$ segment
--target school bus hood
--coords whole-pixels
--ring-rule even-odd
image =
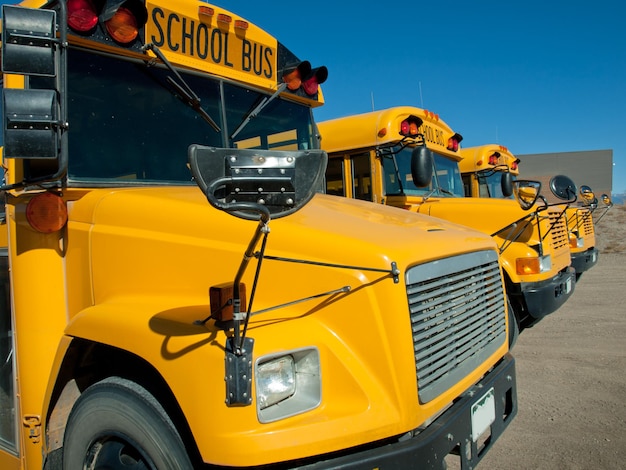
[[[419,212],[467,226],[491,235],[497,233],[511,224],[523,218],[531,215],[533,211],[524,211],[515,200],[479,198],[429,198],[426,202],[422,202],[422,198],[407,198],[406,203]]]
[[[319,194],[302,209],[287,217],[271,220],[268,241],[268,250],[298,257],[307,256],[317,260],[361,264],[368,262],[378,263],[391,259],[408,264],[435,259],[465,252],[494,247],[494,241],[476,231],[447,221],[370,203]],[[172,188],[136,188],[109,190],[95,190],[70,205],[70,226],[86,224],[93,236],[109,234],[111,239],[122,236],[131,238],[140,237],[162,241],[164,245],[187,243],[232,249],[242,254],[258,223],[241,219],[212,208],[198,187],[176,187]]]

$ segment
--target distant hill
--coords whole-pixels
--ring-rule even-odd
[[[626,202],[626,193],[623,193],[619,194],[612,194],[612,199],[615,205],[616,204],[625,204]]]

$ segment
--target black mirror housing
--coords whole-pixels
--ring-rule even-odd
[[[503,196],[507,198],[513,195],[513,178],[512,174],[507,171],[502,173],[501,180],[501,189]]]
[[[570,202],[574,202],[577,197],[577,189],[575,184],[572,179],[567,176],[563,175],[557,175],[552,177],[550,181],[550,188],[552,192],[557,198]]]
[[[41,9],[37,10],[7,5],[3,5],[2,11],[3,19],[2,42],[3,46],[2,59],[2,69],[4,73],[9,73],[48,76],[52,77],[56,75],[55,65],[56,15],[56,11]]]
[[[259,220],[259,214],[274,218],[286,216],[306,205],[317,191],[321,189],[327,162],[327,153],[321,150],[285,151],[222,148],[209,147],[195,144],[190,146],[188,156],[192,175],[212,206],[244,219]]]
[[[432,151],[423,145],[417,147],[412,151],[411,160],[411,173],[413,181],[416,187],[421,188],[428,186],[431,182],[432,178],[434,157]]]

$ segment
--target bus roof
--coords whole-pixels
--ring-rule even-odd
[[[430,111],[415,107],[401,106],[387,109],[333,119],[318,123],[321,139],[321,147],[329,153],[335,153],[350,150],[362,149],[395,144],[402,141],[404,137],[400,133],[400,123],[413,115],[421,120],[420,132],[424,135],[427,145],[433,149],[457,159],[461,157],[447,150],[448,139],[457,134],[436,114]]]
[[[261,88],[270,92],[276,91],[283,82],[283,76],[303,62],[274,37],[253,23],[240,16],[222,8],[199,0],[151,0],[144,2],[148,12],[143,43],[155,45],[172,64],[184,68],[208,73]],[[120,47],[111,41],[100,40],[97,48],[103,51],[132,56],[145,60],[145,53],[136,48]],[[322,92],[316,88],[315,94],[307,95],[303,92],[286,93],[293,98],[314,107],[324,104]],[[68,39],[70,44],[94,46],[97,34],[74,34],[70,29]],[[33,8],[46,8],[49,2],[42,0],[24,0],[18,6]],[[309,64],[308,73],[313,73],[320,69],[312,69]],[[325,76],[318,83],[325,81]]]
[[[461,173],[471,173],[500,166],[501,170],[505,164],[509,172],[514,175],[519,175],[519,160],[507,147],[497,144],[487,144],[479,146],[467,147],[461,149],[462,160],[458,163]]]

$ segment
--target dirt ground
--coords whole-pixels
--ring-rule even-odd
[[[518,415],[478,466],[483,469],[626,469],[626,234],[626,205],[613,207],[604,217],[600,218],[602,210],[598,208],[596,234],[600,255],[597,265],[581,277],[572,296],[562,308],[521,334],[512,352],[516,360],[518,392]]]

